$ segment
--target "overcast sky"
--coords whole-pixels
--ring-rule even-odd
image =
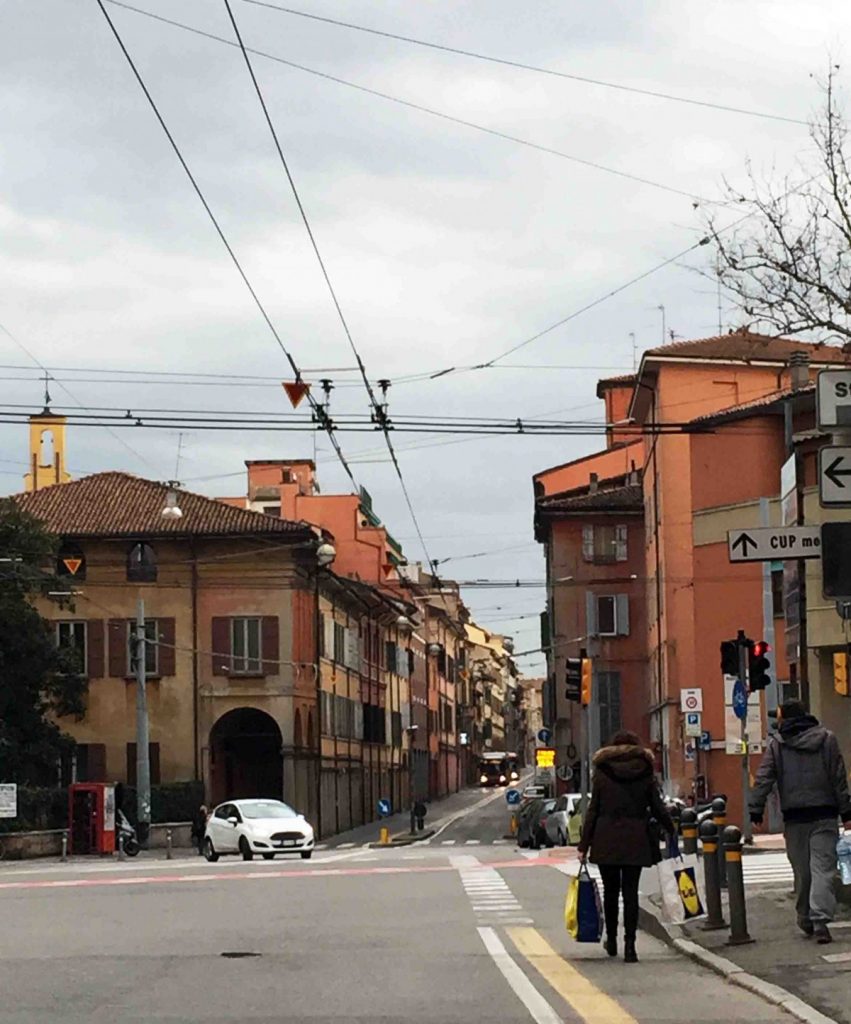
[[[391,379],[492,358],[698,240],[706,202],[723,198],[722,178],[743,184],[749,159],[760,176],[794,175],[813,149],[804,125],[643,96],[414,46],[232,0],[246,45],[339,78],[681,191],[676,194],[494,137],[256,56],[255,68],[298,188],[369,376]],[[0,324],[3,367],[34,367],[21,345],[46,367],[263,375],[251,388],[228,380],[205,386],[115,383],[115,374],[55,372],[81,405],[289,411],[278,381],[290,378],[286,361],[209,223],[94,0],[5,0],[0,37]],[[847,1],[577,2],[299,0],[302,11],[581,76],[804,121],[819,104],[813,75],[842,56],[851,23]],[[238,50],[109,4],[108,11],[283,340],[303,368],[354,366],[351,357]],[[389,413],[600,418],[595,381],[633,367],[633,351],[661,343],[662,317],[679,338],[717,334],[719,315],[715,288],[687,267],[706,268],[712,255],[703,248],[532,343],[494,368],[391,387]],[[444,572],[458,577],[543,579],[543,561],[532,535],[532,473],[598,448],[597,438],[432,438],[399,434],[394,438],[432,558],[496,551],[487,557],[447,562]],[[177,474],[187,487],[212,495],[243,493],[243,460],[313,455],[310,434],[186,434]],[[69,467],[75,475],[114,468],[162,480],[175,476],[178,438],[173,432],[70,430]],[[397,481],[375,435],[339,434],[357,476],[412,560],[423,557]],[[464,596],[484,625],[515,635],[518,650],[536,647],[543,590],[468,590]],[[233,39],[223,0],[139,0],[136,6]],[[26,468],[26,428],[0,424],[0,490],[15,493]],[[0,402],[42,405],[37,371],[3,369]],[[317,440],[323,491],[344,490],[347,482],[322,435]],[[333,412],[368,412],[363,388],[335,389]],[[721,327],[739,326],[739,316],[724,300]],[[68,393],[53,383],[54,405],[73,405]],[[335,384],[356,384],[354,373],[334,371]]]

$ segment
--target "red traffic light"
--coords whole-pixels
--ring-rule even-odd
[[[764,657],[769,652],[773,649],[767,641],[762,640],[754,642],[752,652],[754,658]]]

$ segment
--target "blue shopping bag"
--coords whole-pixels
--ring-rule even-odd
[[[597,884],[591,877],[586,863],[582,861],[578,875],[571,879],[566,902],[566,928],[577,942],[599,942],[602,935],[602,908]]]

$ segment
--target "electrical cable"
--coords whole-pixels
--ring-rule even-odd
[[[301,371],[280,336],[221,227],[168,127],[106,8],[103,0],[96,1],[123,54],[171,146],[226,250],[275,340],[288,362],[298,383],[302,380]],[[354,489],[358,492],[358,486],[351,469],[334,434],[333,428],[324,411],[308,389],[306,395],[314,414],[325,428],[335,452]]]
[[[338,77],[254,48],[245,47],[246,51],[255,55],[312,75],[435,117],[465,127],[538,151],[610,174],[706,204],[715,205],[715,202],[688,191],[596,162],[492,128],[368,87]],[[106,0],[113,5],[230,46],[238,45],[217,35],[136,7],[121,0]]]
[[[807,121],[776,114],[707,101],[698,100],[672,94],[625,85],[533,65],[427,41],[285,7],[262,0],[244,0],[250,4],[303,18],[418,46],[523,70],[625,92],[732,113],[762,118],[799,125],[808,125]]]

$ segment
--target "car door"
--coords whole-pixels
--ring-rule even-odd
[[[224,825],[227,838],[227,852],[238,852],[239,848],[239,842],[241,833],[240,826],[243,820],[238,808],[235,804],[227,804],[228,815]],[[234,824],[230,819],[236,819],[237,824]]]
[[[223,848],[224,837],[224,827],[227,823],[226,805],[220,805],[214,809],[207,822],[206,830],[206,834],[211,840],[215,850],[221,852]]]

